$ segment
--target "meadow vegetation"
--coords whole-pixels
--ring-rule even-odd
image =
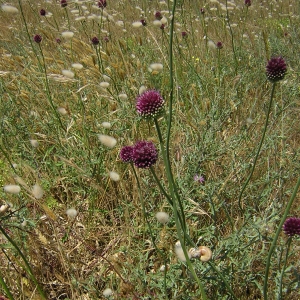
[[[300,2],[296,0],[209,0],[146,0],[58,1],[0,0],[0,169],[0,230],[0,299],[265,299],[299,299],[300,274],[299,243],[298,218],[291,229],[281,230],[286,218],[299,216],[299,104]],[[276,82],[266,76],[266,64],[272,57],[283,58],[288,71]],[[141,95],[150,89],[157,99],[158,107],[154,114],[143,113],[143,106],[136,107]],[[138,162],[130,156],[126,162],[120,152],[124,147],[138,144],[135,155],[146,149],[148,166],[144,167],[144,156]],[[213,257],[203,258],[203,252],[195,254],[199,246],[209,247]]]

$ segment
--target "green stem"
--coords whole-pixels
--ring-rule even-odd
[[[45,61],[42,49],[40,44],[38,44],[39,46],[40,51],[42,59],[43,65],[42,63],[42,67],[45,77],[45,81],[46,91],[47,97],[52,109],[53,109],[55,115],[57,119],[58,120],[61,127],[65,132],[67,131],[63,124],[59,114],[57,110],[54,105],[51,94],[49,86],[47,74]]]
[[[166,296],[167,294],[166,275],[167,267],[167,261],[165,256],[162,252],[157,246],[155,242],[155,241],[151,227],[151,225],[147,217],[147,215],[143,198],[141,192],[141,188],[139,180],[135,169],[132,163],[131,162],[132,169],[137,182],[139,194],[140,202],[141,203],[144,217],[147,223],[150,234],[150,235],[152,242],[152,243],[155,248],[159,253],[163,259],[164,261],[165,266],[164,277],[164,290]]]
[[[10,237],[6,232],[2,226],[0,224],[0,230],[2,233],[12,245],[17,251],[23,260],[26,266],[25,268],[31,279],[32,279],[36,286],[39,292],[43,299],[47,299],[43,290],[40,286],[36,279],[28,262],[24,255],[20,249],[17,245]]]
[[[287,244],[286,251],[285,259],[283,267],[281,272],[279,286],[279,291],[278,300],[284,299],[282,297],[282,283],[285,271],[288,258],[289,251],[292,239],[292,237],[289,237]]]
[[[5,282],[6,281],[4,281],[2,276],[0,276],[0,283],[2,287],[5,292],[7,297],[11,300],[14,300],[13,296],[10,291]]]
[[[255,167],[261,150],[262,145],[264,141],[265,136],[267,129],[269,118],[270,113],[272,105],[274,94],[276,83],[275,81],[272,86],[271,96],[270,98],[269,105],[267,113],[266,120],[263,132],[258,149],[255,157],[251,171],[249,176],[243,186],[239,196],[238,203],[238,204],[242,214],[243,212],[243,210],[241,202],[243,194],[254,172]]]
[[[210,262],[208,262],[211,267],[218,275],[222,281],[222,283],[224,283],[227,289],[230,293],[233,298],[237,300],[239,299],[234,295],[234,294],[230,286],[223,275],[222,274],[215,266],[212,262],[208,261]]]
[[[267,294],[268,280],[270,265],[271,258],[276,246],[277,241],[280,234],[282,230],[282,227],[285,221],[296,196],[300,185],[300,175],[296,184],[296,185],[289,201],[279,224],[274,238],[271,245],[268,255],[266,265],[265,275],[264,282],[263,292],[264,300],[268,300]]]

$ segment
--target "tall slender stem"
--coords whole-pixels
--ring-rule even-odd
[[[279,224],[274,238],[271,245],[268,255],[266,265],[265,276],[264,280],[263,293],[264,300],[268,300],[268,295],[267,297],[268,289],[267,291],[268,285],[268,281],[269,271],[271,263],[270,263],[272,255],[275,249],[278,238],[282,230],[282,227],[285,221],[296,196],[300,185],[300,177],[299,175],[296,185],[289,201]]]
[[[250,174],[247,179],[243,186],[239,196],[238,203],[240,209],[243,214],[243,210],[241,202],[243,194],[254,172],[257,161],[262,147],[267,129],[268,124],[269,120],[269,117],[272,105],[274,94],[276,83],[275,81],[272,86],[272,89],[270,98],[269,105],[266,118],[265,124],[262,136],[260,142],[253,164]]]

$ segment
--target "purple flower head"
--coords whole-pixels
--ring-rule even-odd
[[[222,49],[223,47],[222,41],[221,43],[220,41],[216,43],[216,48],[218,49]]]
[[[284,223],[283,228],[284,233],[289,236],[300,235],[300,218],[294,217],[290,217],[289,219],[288,217]]]
[[[182,38],[187,38],[188,35],[187,32],[183,31],[182,33],[181,31]]]
[[[201,14],[204,14],[205,13],[205,9],[203,8],[201,8],[200,11]]]
[[[143,19],[141,19],[140,21],[144,27],[145,26],[147,25],[147,24],[145,20]]]
[[[96,46],[97,45],[99,44],[99,39],[97,37],[93,37],[91,40],[92,44]]]
[[[61,39],[60,38],[56,38],[56,41],[59,45],[61,43]]]
[[[132,155],[134,165],[139,168],[148,168],[155,164],[158,158],[158,154],[157,150],[155,146],[152,142],[144,141],[139,141],[134,145]]]
[[[198,182],[202,184],[206,183],[205,182],[205,177],[202,175],[199,176],[197,173],[194,177],[194,181]]]
[[[107,5],[106,0],[100,0],[98,3],[98,7],[104,9]]]
[[[157,20],[161,20],[162,19],[162,15],[160,11],[156,11],[155,16],[155,17]]]
[[[45,9],[41,9],[40,11],[40,15],[43,16],[47,15],[46,14],[46,10]]]
[[[110,37],[106,36],[103,38],[104,42],[107,42],[105,43],[109,42],[109,38]]]
[[[287,68],[285,61],[281,56],[277,57],[273,57],[269,60],[267,65],[266,67],[266,71],[267,79],[272,82],[276,82],[282,80],[286,74]]]
[[[133,160],[133,146],[125,146],[121,149],[120,153],[120,157],[123,162],[132,162]]]
[[[165,24],[162,24],[160,27],[161,30],[164,30],[165,28]]]
[[[62,0],[60,1],[61,7],[66,7],[68,5],[67,0]]]
[[[136,108],[139,115],[145,118],[149,118],[158,116],[158,115],[163,109],[164,104],[164,100],[158,91],[154,90],[148,90],[143,93],[139,96],[137,97]]]
[[[42,39],[41,35],[38,35],[38,34],[34,36],[33,39],[36,43],[40,43],[42,40]]]
[[[246,7],[252,6],[251,5],[251,0],[245,0],[245,2],[244,2]]]

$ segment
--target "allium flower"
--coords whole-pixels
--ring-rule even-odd
[[[104,8],[108,5],[107,4],[106,0],[100,0],[98,3],[98,7],[103,9]]]
[[[157,150],[152,142],[144,141],[139,141],[134,145],[132,153],[133,162],[136,167],[141,168],[148,168],[155,164],[158,158],[158,154]]]
[[[165,28],[165,24],[162,24],[160,27],[161,30],[164,30]]]
[[[220,41],[216,43],[216,48],[218,49],[222,49],[223,47],[222,41],[221,43]]]
[[[99,44],[99,39],[97,37],[93,37],[91,40],[92,44],[96,46],[97,45]]]
[[[141,22],[143,26],[146,26],[147,24],[145,20],[143,19],[139,21]]]
[[[157,20],[161,20],[162,19],[162,15],[160,11],[156,11],[155,16],[155,17]]]
[[[137,100],[136,107],[138,114],[145,118],[154,117],[155,117],[162,111],[164,103],[164,100],[158,91],[154,90],[148,90],[150,91],[146,91],[139,96],[138,96]]]
[[[183,31],[185,32],[181,32],[181,34],[183,38],[187,38],[188,35],[187,32]]]
[[[109,38],[110,37],[106,36],[103,38],[104,42],[107,42],[105,43],[109,42]]]
[[[61,43],[61,39],[60,38],[56,38],[56,41],[59,45]]]
[[[286,74],[287,68],[285,61],[281,56],[277,57],[273,57],[269,60],[267,65],[266,68],[266,73],[268,80],[272,82],[276,82],[282,80]]]
[[[45,9],[41,9],[40,11],[40,15],[43,16],[47,15],[46,14],[46,10]]]
[[[120,157],[123,162],[132,162],[133,160],[133,146],[125,146],[121,149],[120,153]]]
[[[201,14],[204,14],[205,13],[205,9],[203,8],[201,8],[200,11]]]
[[[289,236],[300,235],[300,218],[292,217],[288,218],[287,218],[283,226],[283,230],[285,234]]]
[[[33,39],[36,43],[40,43],[42,40],[42,39],[41,35],[38,35],[38,34],[34,36]]]
[[[66,7],[68,5],[67,0],[62,0],[60,1],[61,7]]]
[[[250,5],[251,7],[251,0],[245,0],[245,6],[249,7]]]

